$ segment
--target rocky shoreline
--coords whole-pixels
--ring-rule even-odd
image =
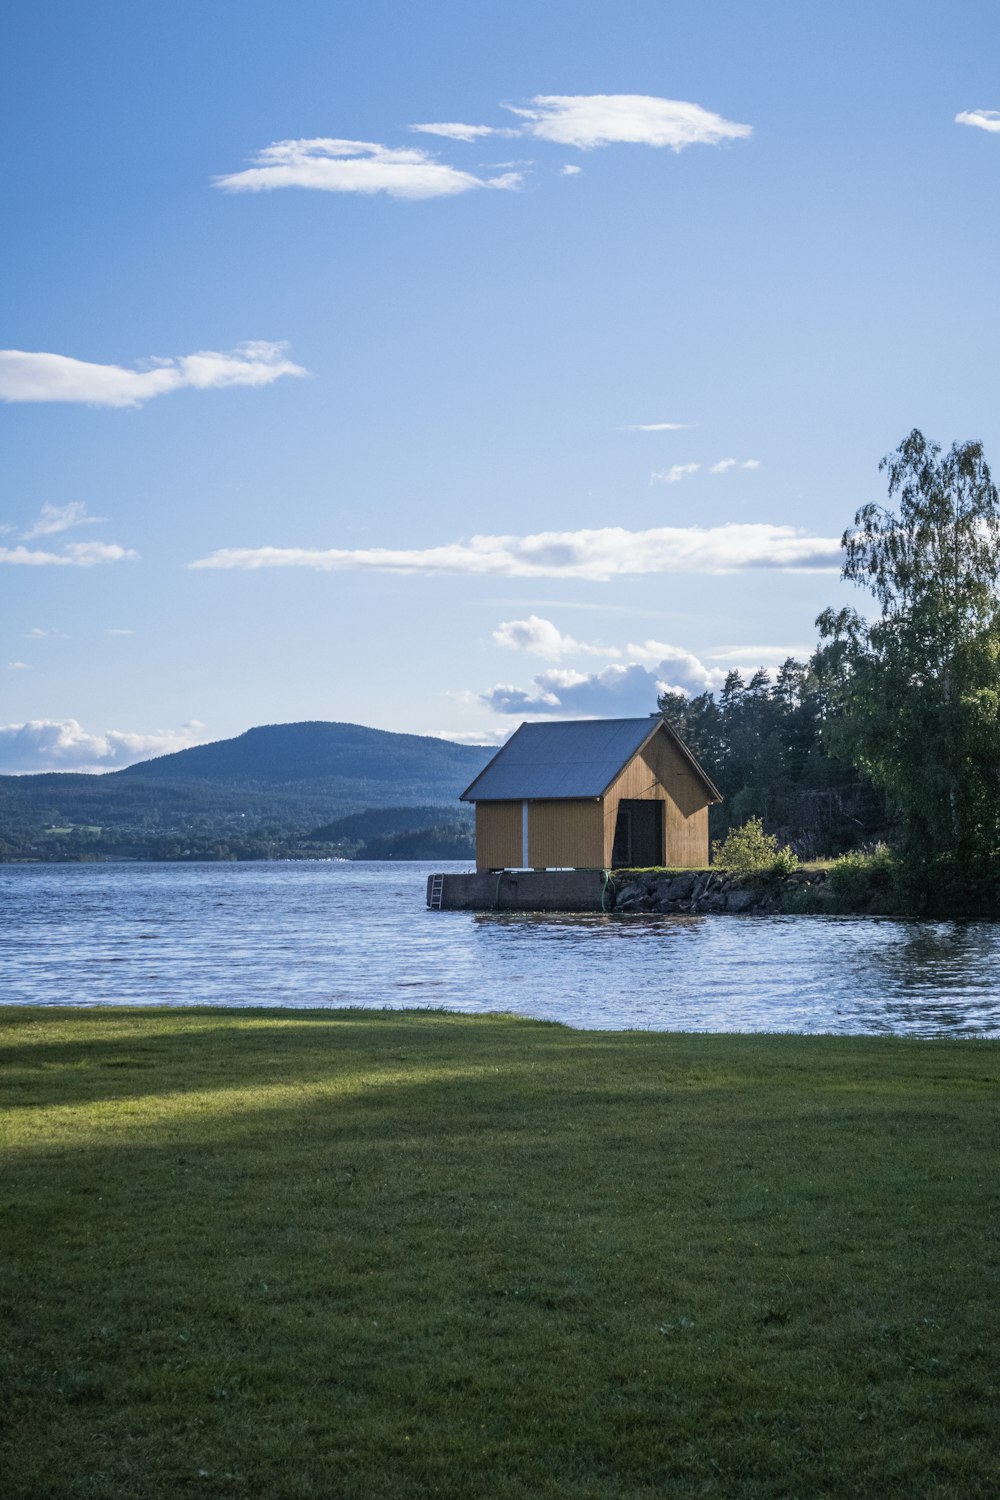
[[[610,908],[618,913],[744,913],[748,914],[794,912],[823,909],[831,897],[827,870],[796,870],[786,875],[763,874],[737,875],[724,870],[668,872],[653,871],[615,873],[609,882]]]
[[[844,871],[843,863],[821,868],[798,868],[788,873],[772,869],[741,875],[722,868],[690,870],[637,869],[612,871],[593,869],[487,871],[431,874],[427,880],[427,904],[431,909],[488,912],[602,912],[623,915],[790,914],[902,916],[904,910],[887,869]]]

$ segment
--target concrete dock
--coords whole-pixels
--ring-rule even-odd
[[[570,870],[510,870],[464,874],[450,873],[428,876],[427,903],[431,909],[452,910],[532,912],[539,911],[590,912],[610,911],[614,903],[613,891],[609,888],[607,872],[597,869],[574,869]]]

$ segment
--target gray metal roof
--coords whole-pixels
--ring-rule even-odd
[[[576,798],[599,798],[626,764],[663,722],[655,717],[522,724],[462,795],[461,800],[522,800]]]

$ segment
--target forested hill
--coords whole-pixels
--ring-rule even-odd
[[[114,774],[115,778],[178,783],[194,780],[265,787],[319,782],[344,788],[345,796],[366,806],[451,801],[479,772],[494,751],[481,747],[469,747],[433,737],[389,732],[352,724],[313,721],[255,727],[232,739],[210,743],[141,762]],[[374,788],[385,789],[385,798],[371,796]]]
[[[461,818],[458,797],[494,753],[488,747],[468,747],[432,737],[393,733],[349,724],[310,722],[257,727],[235,738],[193,748],[100,775],[61,773],[0,777],[0,857],[63,857],[93,853],[125,853],[146,857],[254,857],[291,848],[318,827],[365,809],[422,807],[437,810],[427,823],[442,824]]]

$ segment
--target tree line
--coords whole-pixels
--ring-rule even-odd
[[[893,506],[864,505],[843,537],[843,578],[871,594],[878,610],[826,609],[818,618],[819,644],[806,664],[788,659],[773,678],[761,669],[748,682],[731,672],[719,696],[666,693],[659,701],[659,712],[680,732],[727,796],[715,822],[720,834],[753,816],[806,857],[888,840],[897,855],[900,883],[910,909],[992,914],[1000,897],[1000,506],[981,442],[956,443],[946,452],[916,429],[881,463]]]
[[[832,711],[821,649],[805,663],[789,657],[773,676],[761,667],[746,682],[740,672],[730,671],[718,696],[709,691],[688,699],[682,692],[663,693],[657,702],[661,715],[678,732],[723,793],[726,800],[710,810],[711,838],[721,838],[754,817],[804,859],[834,855],[887,838],[891,822],[885,800],[867,775],[830,750],[824,728]]]

